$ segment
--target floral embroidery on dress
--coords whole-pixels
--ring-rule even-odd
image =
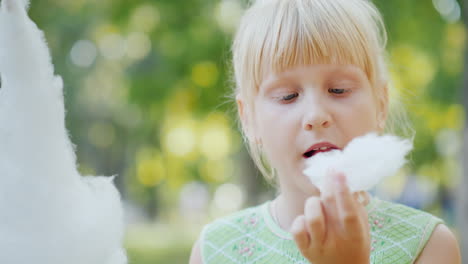
[[[238,219],[237,218],[237,222],[243,224],[244,228],[246,228],[246,231],[248,231],[256,227],[259,221],[259,217],[257,213],[255,212],[245,216]]]
[[[246,257],[249,257],[253,255],[256,250],[257,252],[257,247],[255,243],[252,243],[246,240],[242,240],[239,244],[235,249],[238,251],[239,255]]]
[[[246,238],[237,243],[234,244],[232,250],[237,254],[243,257],[251,257],[254,253],[258,251],[262,251],[262,247],[258,245],[252,241],[247,237]],[[244,233],[247,234],[257,226],[260,220],[260,218],[257,212],[253,212],[237,219],[236,222],[241,225]]]
[[[381,246],[385,244],[385,241],[380,241],[374,238],[374,233],[380,233],[385,226],[385,225],[391,222],[391,218],[386,219],[382,216],[378,215],[375,213],[369,215],[368,219],[369,221],[369,225],[371,233],[371,251],[374,251],[377,246]]]
[[[259,220],[259,218],[256,213],[254,213],[244,219],[244,224],[250,227],[255,227],[257,224]]]

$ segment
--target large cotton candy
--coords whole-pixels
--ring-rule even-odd
[[[326,178],[331,170],[342,172],[346,175],[349,188],[353,191],[369,190],[385,178],[395,174],[406,162],[405,156],[412,150],[412,144],[410,140],[404,139],[391,135],[378,136],[375,132],[370,134],[353,139],[343,150],[335,150],[328,152],[321,152],[311,157],[307,162],[304,174],[308,176],[313,184],[322,190]]]
[[[113,183],[113,177],[83,177],[78,173],[73,145],[70,141],[65,126],[65,116],[62,79],[55,75],[49,52],[43,34],[29,18],[26,11],[28,0],[2,0],[0,10],[0,75],[1,79],[0,98],[0,263],[5,264],[121,264],[126,263],[126,256],[122,246],[123,238],[123,212],[119,194]],[[36,4],[51,4],[39,0]]]

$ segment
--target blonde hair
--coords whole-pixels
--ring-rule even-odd
[[[389,76],[385,61],[385,49],[387,38],[383,21],[379,12],[371,2],[366,0],[257,0],[245,13],[242,19],[232,46],[234,75],[236,84],[234,93],[242,99],[247,122],[251,122],[253,118],[253,101],[264,78],[270,73],[279,73],[295,67],[316,64],[349,64],[357,66],[364,71],[374,89],[374,95],[378,98],[385,96],[384,86],[377,84],[388,82]],[[246,124],[243,126],[244,138],[248,144],[250,153],[258,168],[267,179],[272,180],[275,174],[262,152],[261,147],[252,139],[245,135]]]

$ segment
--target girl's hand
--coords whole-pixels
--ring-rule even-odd
[[[298,247],[304,257],[314,264],[339,264],[343,263],[370,264],[370,234],[367,213],[364,206],[354,197],[346,184],[346,179],[344,174],[335,172],[330,174],[330,179],[323,192],[320,197],[311,197],[305,202],[304,214],[297,217],[294,221],[291,228],[291,232]]]

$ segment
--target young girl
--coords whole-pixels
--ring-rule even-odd
[[[330,172],[327,185],[321,193],[303,173],[306,161],[312,152],[316,155],[334,148],[342,149],[354,138],[370,132],[383,132],[387,120],[389,75],[384,60],[386,34],[380,14],[368,0],[257,0],[244,15],[233,45],[233,59],[236,84],[236,98],[244,134],[253,158],[264,175],[277,183],[280,193],[274,200],[253,208],[246,209],[207,225],[193,248],[190,263],[220,264],[229,263],[312,263],[316,264],[341,263],[460,263],[459,249],[453,234],[438,218],[418,210],[370,197],[367,193],[353,194],[347,187],[346,176],[339,172]]]

